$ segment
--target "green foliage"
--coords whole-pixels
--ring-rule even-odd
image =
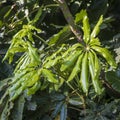
[[[116,106],[119,106],[120,102],[118,99],[115,100],[114,101],[107,103],[108,102],[104,103],[96,103],[92,101],[89,101],[88,104],[88,108],[90,108],[85,110],[87,111],[82,110],[84,111],[81,111],[80,115],[79,120],[83,119],[84,120],[95,120],[96,119],[101,120],[105,119],[103,120],[119,120],[120,116],[119,114],[120,110],[120,108]],[[84,117],[84,112],[86,112],[86,116],[85,119],[84,118],[83,115]]]
[[[108,95],[106,85],[111,87],[108,89],[112,90],[119,95],[119,69],[115,70],[119,61],[119,34],[120,30],[118,21],[119,21],[119,10],[117,6],[120,2],[119,1],[105,0],[95,1],[87,0],[83,1],[79,0],[66,0],[74,19],[75,26],[83,33],[82,42],[78,41],[76,37],[71,31],[69,23],[67,24],[59,8],[59,5],[52,0],[48,1],[49,0],[37,1],[39,0],[13,1],[10,2],[6,1],[0,2],[1,11],[0,14],[0,54],[2,55],[6,54],[3,59],[4,63],[0,63],[0,75],[1,79],[0,84],[0,119],[3,120],[51,120],[56,119],[54,120],[85,119],[91,120],[98,119],[120,119],[119,110],[119,100],[112,100],[113,95]],[[11,65],[8,65],[5,60],[8,60]],[[1,80],[6,77],[8,79]],[[116,62],[114,59],[116,56]]]

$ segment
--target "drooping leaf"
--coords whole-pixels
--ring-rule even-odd
[[[28,42],[29,48],[28,46],[29,53],[28,53],[31,60],[31,63],[34,63],[35,65],[39,65],[41,61],[40,62],[40,58],[36,48],[33,47],[30,42]]]

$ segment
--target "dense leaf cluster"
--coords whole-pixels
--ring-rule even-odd
[[[120,65],[119,67],[120,59],[120,22],[119,24],[120,16],[119,14],[120,10],[120,4],[119,0],[114,1],[112,0],[66,0],[67,5],[73,17],[74,27],[69,22],[63,14],[60,8],[59,0],[4,0],[0,2],[1,11],[0,12],[0,82],[0,120],[54,120],[80,120],[97,120],[95,119],[115,120],[120,118],[120,107],[119,109],[120,101],[119,99],[120,95]],[[81,31],[78,33],[82,34],[82,43],[75,34],[75,29]],[[8,64],[6,60],[12,64]],[[65,12],[66,15],[70,15]]]

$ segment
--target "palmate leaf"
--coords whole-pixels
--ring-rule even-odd
[[[117,71],[110,71],[106,72],[105,77],[107,79],[105,79],[111,86],[115,91],[120,92],[120,69],[115,70]]]

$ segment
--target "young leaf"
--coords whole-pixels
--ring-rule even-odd
[[[41,6],[38,11],[33,20],[31,21],[34,23],[36,23],[39,19],[42,14],[43,6]]]
[[[82,29],[83,27],[84,37],[83,38],[86,43],[88,43],[90,39],[90,29],[89,20],[87,15],[86,14],[83,18],[83,25]]]
[[[78,12],[75,16],[76,16],[75,19],[75,23],[79,24],[78,23],[81,21],[82,21],[83,17],[87,15],[87,14],[86,10],[81,10],[79,14]]]
[[[81,70],[80,79],[80,83],[82,87],[84,93],[88,94],[89,82],[89,76],[88,63],[88,53],[86,52],[82,60],[82,64],[81,68],[82,66]]]
[[[91,38],[95,38],[98,34],[100,30],[100,25],[102,24],[103,20],[103,16],[101,15],[98,21],[91,34]]]

